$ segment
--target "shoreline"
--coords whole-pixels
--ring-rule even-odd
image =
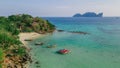
[[[24,45],[27,49],[29,55],[30,47],[28,45],[28,41],[25,41],[25,39],[32,39],[33,40],[42,36],[44,35],[34,32],[29,32],[31,33],[21,33],[17,36],[19,36],[19,40],[23,43],[23,47]],[[27,65],[26,63],[26,68],[29,68],[30,63],[28,63]],[[31,55],[30,54],[30,56],[31,56]]]
[[[17,36],[19,36],[19,40],[23,43],[24,46],[28,47],[28,42],[24,40],[27,39],[32,39],[33,40],[42,36],[43,35],[35,32],[31,32],[29,33],[21,33]]]

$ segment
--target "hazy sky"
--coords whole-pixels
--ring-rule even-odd
[[[104,14],[104,16],[120,16],[120,0],[0,0],[0,16],[4,16],[3,15],[7,16],[12,14],[16,14],[25,13],[30,14],[34,16],[41,16],[43,17],[50,16],[54,17],[55,16],[59,17],[64,16],[66,17],[71,16],[76,13],[80,13],[89,12],[87,11],[92,12],[97,12],[95,13],[103,12]]]

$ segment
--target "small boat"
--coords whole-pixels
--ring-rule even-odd
[[[57,53],[62,54],[68,54],[70,51],[66,49],[62,49],[58,51],[57,52]]]
[[[39,43],[35,43],[35,45],[43,45],[45,43],[41,42],[37,42]]]
[[[23,41],[32,41],[32,39],[26,39]]]

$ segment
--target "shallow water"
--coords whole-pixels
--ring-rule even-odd
[[[32,64],[31,63],[30,68],[38,68],[35,66],[40,66],[40,68],[120,68],[120,26],[120,19],[112,18],[44,18],[50,20],[52,23],[56,25],[57,29],[65,30],[64,32],[60,32],[56,31],[54,33],[50,34],[46,34],[46,35],[35,40],[29,43],[31,48],[32,48],[31,53],[32,57],[34,60]],[[68,49],[72,52],[71,53],[64,55],[57,54],[56,51],[57,51],[64,48]],[[90,34],[82,35],[84,34],[71,33],[67,31],[80,31],[87,32]],[[42,46],[38,46],[34,45],[35,43],[36,42],[44,42],[44,45]],[[47,48],[45,47],[49,45],[57,45],[56,48]],[[40,64],[35,64],[36,60],[40,62]]]

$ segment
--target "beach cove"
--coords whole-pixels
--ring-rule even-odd
[[[3,16],[0,16],[0,28],[1,26],[0,31],[0,68],[26,68],[26,67],[28,68],[28,64],[31,63],[32,63],[31,55],[29,53],[31,49],[26,45],[28,45],[26,41],[31,41],[40,36],[40,34],[50,33],[54,31],[55,30],[55,26],[48,21],[38,17],[32,17],[31,15],[25,14],[17,14],[15,15],[11,15],[7,17]]]
[[[42,36],[44,34],[40,34],[35,32],[30,32],[28,33],[20,33],[19,36],[20,41],[27,47],[28,47],[27,44],[28,46],[28,42],[24,40],[27,39],[32,39],[33,40]]]
[[[114,0],[116,1],[110,0],[68,0],[34,0],[17,0],[13,1],[9,0],[1,0],[0,3],[0,10],[1,8],[0,15],[0,68],[120,68],[120,9],[118,9],[118,6],[120,6],[120,0]]]

